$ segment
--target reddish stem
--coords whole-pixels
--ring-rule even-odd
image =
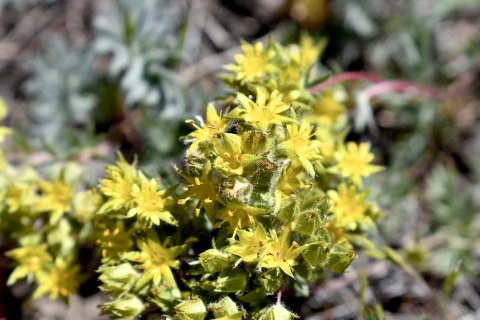
[[[362,92],[370,99],[381,95],[385,93],[394,92],[405,92],[409,90],[413,90],[421,94],[426,95],[433,98],[442,99],[448,98],[452,96],[455,90],[447,89],[442,89],[425,85],[407,81],[401,80],[395,81],[385,81],[375,84],[368,88]]]
[[[336,75],[325,81],[309,89],[311,93],[315,93],[323,90],[338,83],[350,81],[360,80],[372,82],[376,83],[381,82],[385,80],[380,77],[376,75],[370,73],[364,72],[346,72]]]
[[[284,282],[279,289],[279,291],[277,293],[277,305],[280,305],[281,303],[282,291],[284,287],[286,279],[284,279]]]
[[[404,92],[411,89],[415,90],[419,93],[433,98],[440,99],[452,98],[462,92],[472,80],[468,73],[461,76],[446,89],[439,88],[413,82],[402,80],[388,81],[376,75],[366,72],[345,72],[334,76],[310,89],[310,93],[316,93],[334,85],[342,82],[362,80],[376,83],[364,91],[364,92],[370,99],[385,93],[394,92]]]

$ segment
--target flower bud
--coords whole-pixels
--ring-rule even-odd
[[[124,293],[116,299],[111,302],[107,303],[103,307],[105,311],[109,312],[115,316],[122,319],[127,320],[132,320],[144,310],[144,306],[140,299],[134,295],[128,293]]]
[[[105,267],[100,269],[99,272],[103,274],[99,278],[103,283],[100,288],[104,291],[111,292],[115,297],[115,294],[119,294],[124,291],[128,291],[132,286],[138,278],[138,274],[132,266],[128,263],[124,263],[117,266]]]
[[[202,300],[198,299],[183,301],[174,308],[176,312],[178,318],[182,320],[203,320],[207,313],[205,306]]]
[[[211,304],[209,307],[212,311],[215,317],[218,318],[225,317],[239,313],[237,306],[232,300],[230,297],[226,296],[226,297],[219,301],[219,302]]]
[[[355,253],[351,250],[341,245],[333,246],[328,259],[327,267],[332,270],[339,273],[344,273],[345,271],[355,258]]]
[[[199,255],[199,259],[201,264],[206,271],[210,273],[214,273],[218,272],[222,270],[227,266],[228,260],[228,255],[216,249],[209,249]]]
[[[285,309],[282,305],[278,304],[267,310],[267,312],[259,319],[262,320],[291,320],[293,316],[293,318],[297,318],[299,317]]]
[[[302,253],[302,255],[306,262],[312,266],[319,266],[325,263],[330,252],[330,245],[326,243],[315,242],[308,245],[306,250]]]

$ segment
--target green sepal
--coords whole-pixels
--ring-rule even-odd
[[[254,304],[260,303],[264,301],[267,291],[264,287],[260,287],[246,294],[239,296],[238,295],[238,299],[242,301],[247,303]]]
[[[216,287],[215,292],[241,292],[245,288],[246,284],[247,276],[246,272],[239,268],[227,267],[221,271],[216,282]]]
[[[209,304],[209,308],[213,313],[216,318],[227,317],[225,316],[235,315],[239,313],[237,305],[234,303],[230,297],[227,296],[215,303]]]
[[[201,264],[206,271],[210,273],[216,273],[223,270],[227,266],[228,262],[228,255],[216,249],[210,249],[203,252],[199,255],[199,260]]]
[[[293,316],[293,318],[298,318],[298,316],[292,313],[287,310],[280,304],[276,304],[276,305],[267,310],[267,312],[259,319],[262,320],[291,320]]]
[[[124,293],[114,300],[110,302],[105,304],[103,307],[104,310],[112,314],[114,317],[127,320],[132,320],[136,318],[143,310],[144,306],[141,300],[136,296],[132,294],[128,293]]]
[[[149,292],[153,293],[153,298],[151,298],[151,301],[161,308],[163,312],[171,312],[181,298],[181,293],[179,289],[174,287],[158,286],[160,287],[155,287]]]
[[[193,299],[195,300],[190,300],[184,301],[180,303],[174,308],[176,312],[178,319],[185,320],[202,320],[206,317],[207,311],[205,306],[202,300],[198,299]]]
[[[283,274],[280,270],[280,268],[273,268],[259,275],[259,278],[260,282],[267,292],[270,293],[276,292],[281,287],[284,282]]]
[[[281,201],[280,208],[277,212],[276,214],[277,218],[284,222],[289,223],[293,220],[294,217],[296,217],[298,210],[297,204],[297,200],[293,198],[287,197]]]
[[[295,266],[295,272],[303,278],[307,280],[309,283],[317,281],[322,278],[323,275],[325,270],[324,266],[312,266],[305,261],[302,261],[299,265]]]
[[[103,282],[100,288],[103,291],[109,292],[114,298],[120,294],[125,291],[129,291],[139,276],[136,270],[128,263],[123,263],[117,266],[102,267],[97,271],[101,273],[99,280]]]
[[[317,197],[311,198],[302,204],[297,220],[297,226],[296,231],[302,234],[307,235],[311,235],[325,224],[327,216],[328,204],[327,199],[323,196],[319,196]]]
[[[326,266],[330,269],[338,273],[344,273],[345,271],[350,265],[356,257],[354,251],[342,244],[338,244],[333,246],[330,252],[327,264]]]
[[[324,242],[316,242],[307,244],[307,248],[303,253],[302,251],[302,256],[307,263],[312,266],[320,266],[324,264],[329,256],[331,248],[331,244]]]

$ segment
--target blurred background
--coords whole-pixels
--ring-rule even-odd
[[[329,42],[320,60],[334,75],[350,71],[368,72],[384,79],[406,80],[438,89],[439,94],[381,92],[368,107],[374,118],[373,125],[358,127],[347,135],[348,140],[371,142],[379,163],[387,168],[369,183],[381,192],[380,203],[387,216],[380,222],[378,243],[387,243],[410,264],[401,268],[360,255],[348,273],[318,286],[311,297],[292,299],[292,308],[305,319],[361,319],[376,303],[387,319],[437,319],[441,308],[446,319],[480,319],[480,153],[479,91],[480,51],[480,0],[189,0],[0,0],[0,96],[6,101],[10,111],[5,123],[16,130],[13,141],[4,147],[10,162],[24,162],[40,167],[59,161],[74,161],[89,170],[85,182],[93,186],[103,171],[103,163],[113,161],[118,148],[130,161],[137,155],[142,169],[151,174],[168,172],[172,162],[182,165],[184,146],[178,139],[191,131],[183,120],[204,114],[207,103],[231,93],[216,77],[240,50],[240,40],[265,42],[270,34],[281,43],[296,42],[304,29],[318,40],[326,38]],[[81,297],[72,299],[70,309],[49,300],[24,301],[28,289],[18,286],[8,289],[2,286],[4,308],[7,319],[100,319],[97,307],[102,298],[94,284],[81,289]],[[358,103],[356,94],[370,84],[356,81],[344,83],[351,110]],[[442,89],[454,94],[442,95]]]

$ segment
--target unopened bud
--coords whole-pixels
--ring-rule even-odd
[[[293,316],[293,318],[297,318],[299,317],[285,309],[282,305],[278,304],[267,310],[267,312],[259,319],[262,320],[291,320]]]
[[[202,300],[198,299],[192,300],[184,301],[179,304],[174,308],[179,319],[184,320],[203,320],[207,313],[205,306]]]
[[[205,251],[199,255],[199,259],[201,264],[207,272],[211,273],[215,273],[220,271],[226,267],[228,263],[228,255],[216,249],[210,249]]]
[[[143,303],[139,298],[132,294],[128,293],[124,293],[116,299],[111,302],[107,303],[103,307],[105,311],[109,312],[116,317],[123,319],[129,319],[133,320],[136,317],[143,311],[144,307]]]

